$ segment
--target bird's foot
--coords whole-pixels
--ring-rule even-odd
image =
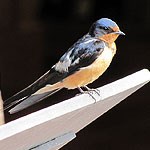
[[[78,87],[78,89],[82,95],[83,94],[87,94],[94,99],[95,103],[97,101],[95,97],[93,96],[93,92],[97,93],[98,96],[100,96],[100,91],[96,89],[91,89],[86,86],[83,87],[88,91],[81,90],[83,89],[80,87]],[[76,94],[79,95],[80,95],[80,94]]]
[[[96,89],[92,89],[86,86],[83,87],[88,91],[95,92],[98,96],[102,96],[100,94],[100,90]]]

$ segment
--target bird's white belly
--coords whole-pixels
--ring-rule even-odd
[[[110,63],[111,62],[113,57],[113,53],[111,49],[109,48],[107,46],[99,57],[98,59],[102,60],[106,62],[106,63]],[[96,60],[98,61],[100,60]]]

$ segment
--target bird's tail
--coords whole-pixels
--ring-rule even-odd
[[[16,94],[5,101],[4,102],[4,110],[6,110],[12,107],[12,106],[16,106],[14,107],[10,110],[8,111],[12,114],[13,113],[15,113],[24,109],[32,105],[41,101],[51,95],[62,89],[60,86],[60,83],[55,83],[57,84],[49,85],[48,85],[40,89],[32,94],[33,93],[30,93],[34,91],[31,91],[31,87],[30,86]]]
[[[20,111],[26,108],[39,102],[55,93],[59,91],[60,90],[62,89],[60,88],[58,89],[56,89],[52,91],[47,92],[40,94],[32,95],[26,98],[20,103],[11,109],[9,111],[10,114],[12,114]],[[9,104],[7,108],[12,107],[12,105],[14,105],[17,103],[13,102],[10,104]],[[19,99],[17,102],[18,104]]]

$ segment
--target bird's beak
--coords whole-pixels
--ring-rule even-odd
[[[124,35],[125,35],[125,33],[119,30],[119,31],[112,32],[115,34]]]

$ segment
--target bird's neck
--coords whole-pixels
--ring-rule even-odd
[[[117,39],[118,35],[116,34],[105,34],[107,35],[100,36],[99,39],[108,43],[109,44],[111,44]]]
[[[116,47],[115,40],[117,39],[118,35],[112,34],[106,34],[108,35],[104,35],[100,37],[99,38],[99,39],[107,43],[108,47],[112,50],[113,55],[115,55],[116,51]]]
[[[108,46],[111,50],[114,56],[116,54],[116,50],[117,50],[115,42],[111,43],[108,43]]]

